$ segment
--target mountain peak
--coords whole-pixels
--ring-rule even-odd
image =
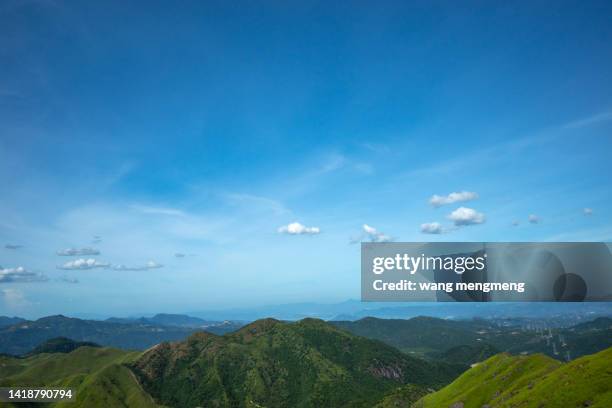
[[[278,325],[283,323],[277,319],[271,318],[263,318],[265,319],[260,319],[248,324],[240,329],[234,334],[244,336],[248,338],[252,337],[256,337],[266,333],[274,329]]]

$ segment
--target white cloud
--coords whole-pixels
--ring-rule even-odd
[[[62,250],[57,251],[56,254],[60,256],[86,256],[99,255],[100,251],[96,249],[87,247],[88,248],[80,248],[82,249],[74,248],[70,248]]]
[[[58,266],[59,269],[70,270],[87,270],[97,268],[106,268],[110,267],[110,264],[101,262],[95,259],[91,258],[86,259],[84,258],[80,258],[75,260],[64,263],[62,266]]]
[[[512,222],[512,226],[518,226],[520,225],[520,221],[516,220],[515,220],[513,221]]]
[[[529,223],[534,224],[536,224],[540,222],[540,218],[538,216],[534,214],[530,214],[528,218]]]
[[[306,234],[311,235],[315,235],[320,233],[320,227],[308,227],[298,222],[294,222],[284,226],[278,227],[278,232],[291,235],[302,235]]]
[[[465,207],[459,207],[450,214],[448,218],[454,222],[455,226],[464,226],[468,225],[481,224],[485,222],[486,218],[484,214],[480,213],[473,209]]]
[[[473,192],[465,191],[460,192],[453,192],[445,196],[434,195],[430,198],[429,203],[436,208],[441,206],[458,202],[462,202],[474,200],[479,197],[477,193]]]
[[[421,224],[420,228],[422,233],[431,234],[441,234],[443,231],[442,225],[440,223],[436,222],[432,222],[430,223],[425,223]]]
[[[19,249],[23,247],[22,245],[12,244],[7,244],[5,245],[5,249],[7,249],[14,250]]]
[[[178,258],[184,258],[186,255],[183,253],[175,253],[174,256]]]
[[[366,224],[363,224],[363,229],[365,233],[372,243],[373,242],[388,242],[393,241],[391,237],[377,230],[377,229]]]
[[[12,283],[35,282],[45,281],[47,280],[46,276],[38,273],[32,272],[21,266],[13,268],[4,268],[0,267],[0,283]]]
[[[164,266],[163,265],[153,261],[148,261],[145,265],[133,266],[129,266],[118,264],[120,265],[115,265],[114,264],[113,269],[117,271],[144,271],[146,270],[162,268]]]
[[[589,216],[593,214],[593,210],[590,208],[584,208],[583,211],[583,213],[585,216]]]

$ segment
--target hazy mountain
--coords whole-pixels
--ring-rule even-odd
[[[129,318],[120,318],[112,317],[105,320],[107,322],[129,324],[146,324],[164,326],[168,326],[203,329],[216,334],[222,334],[236,330],[243,326],[246,322],[236,321],[217,321],[207,320],[191,316],[180,314],[168,314],[160,313],[151,317]]]
[[[64,337],[79,341],[93,342],[102,345],[137,350],[145,349],[163,341],[181,340],[193,333],[196,329],[175,327],[159,326],[144,324],[127,324],[88,320],[84,320],[57,315],[43,318],[33,321],[27,321],[0,329],[0,353],[19,355],[25,354],[47,340],[58,337]]]
[[[234,333],[218,336],[206,333],[196,333],[183,342],[161,344],[149,350],[131,365],[144,388],[160,403],[171,406],[287,407],[292,406],[313,407],[372,406],[383,398],[385,394],[403,384],[412,383],[424,387],[437,387],[449,381],[461,372],[465,366],[429,362],[406,355],[385,344],[353,335],[320,320],[306,319],[296,323],[284,323],[271,318],[254,322]]]
[[[329,323],[358,335],[380,340],[401,350],[410,351],[446,350],[452,347],[468,344],[475,344],[481,336],[480,332],[492,330],[493,326],[489,322],[477,320],[463,321],[448,320],[422,316],[409,319],[382,319],[369,317],[356,321],[334,321]]]
[[[272,317],[282,320],[297,320],[310,317],[326,320],[358,320],[368,316],[389,319],[407,319],[419,316],[427,316],[448,319],[471,319],[475,318],[498,319],[546,319],[557,326],[569,326],[601,316],[612,316],[612,302],[554,303],[510,303],[488,302],[477,303],[469,302],[439,302],[435,303],[417,302],[362,302],[358,300],[348,300],[343,302],[326,304],[320,303],[301,303],[215,310],[193,311],[186,314],[207,320],[220,321],[227,320],[250,321],[268,317]]]
[[[418,408],[459,407],[485,407],[496,408],[509,407],[612,407],[612,347],[593,355],[589,355],[564,364],[541,354],[526,356],[515,356],[505,353],[494,356],[467,371],[449,385],[434,393],[426,396],[413,406]]]
[[[16,317],[0,316],[0,328],[9,326],[20,323],[25,321],[27,320],[19,317]]]
[[[405,352],[430,358],[456,362],[462,356],[468,359],[459,361],[472,364],[479,355],[485,358],[498,351],[508,351],[515,354],[526,353],[543,353],[560,360],[572,359],[583,355],[595,353],[612,346],[612,319],[600,318],[594,321],[567,328],[553,328],[513,326],[500,326],[494,321],[480,319],[468,320],[447,320],[429,317],[419,317],[406,320],[398,319],[381,319],[368,317],[357,321],[339,321],[330,323],[354,334],[382,341]],[[483,349],[483,345],[488,345],[489,349]]]

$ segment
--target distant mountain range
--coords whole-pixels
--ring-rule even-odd
[[[459,356],[464,356],[461,362],[468,363],[481,360],[499,351],[507,351],[515,354],[526,353],[542,353],[560,360],[566,360],[597,352],[612,346],[612,318],[603,317],[567,328],[547,328],[542,326],[518,325],[501,325],[495,320],[474,319],[470,320],[446,320],[429,317],[419,317],[407,320],[397,319],[380,319],[371,317],[355,321],[340,321],[331,323],[354,334],[382,341],[407,353],[433,359],[441,359],[445,361],[458,361]]]
[[[517,321],[476,319],[456,320],[422,317],[407,319],[382,319],[369,317],[356,321],[331,321],[332,325],[360,336],[381,341],[408,354],[433,360],[460,362],[468,365],[501,351],[508,351],[516,354],[541,352],[559,360],[573,359],[582,355],[591,354],[612,346],[612,318],[602,317],[570,327],[550,327],[536,319],[534,325],[523,319]],[[144,350],[161,342],[183,340],[197,331],[204,331],[215,334],[229,333],[239,329],[245,323],[233,321],[212,321],[184,315],[160,314],[147,318],[110,318],[104,321],[79,319],[62,316],[51,316],[32,321],[17,319],[18,323],[0,328],[0,353],[15,355],[26,354],[40,344],[52,338],[63,337],[82,342],[92,342],[100,345],[135,350]]]
[[[220,327],[229,327],[235,329],[244,324],[240,322],[224,321],[212,321],[186,315],[178,314],[167,314],[161,313],[149,318],[145,317],[135,318],[109,318],[105,320],[105,322],[130,324],[134,323],[154,325],[206,329],[210,328],[214,332],[222,334],[219,330]]]
[[[327,304],[317,303],[301,303],[218,310],[190,311],[185,314],[209,320],[220,321],[227,320],[250,321],[268,317],[273,317],[280,320],[298,320],[311,317],[327,320],[357,320],[367,317],[375,317],[387,319],[407,319],[419,316],[427,316],[448,319],[470,319],[475,318],[498,319],[515,319],[519,318],[534,319],[546,319],[558,326],[569,326],[601,316],[612,316],[612,302],[585,302],[579,303],[529,302],[517,303],[485,302],[481,303],[465,302],[439,302],[435,303],[417,302],[362,302],[358,300],[349,300],[344,302]]]
[[[237,322],[212,322],[186,316],[174,315],[158,315],[151,319],[109,319],[109,321],[85,320],[58,315],[43,318],[33,321],[20,319],[16,324],[0,327],[0,353],[15,355],[24,355],[42,343],[52,338],[63,337],[79,341],[93,342],[105,346],[117,347],[130,350],[142,350],[164,341],[171,341],[182,340],[198,330],[206,330],[212,333],[221,334],[235,330],[244,324]]]

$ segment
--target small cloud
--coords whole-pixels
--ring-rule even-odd
[[[440,223],[436,222],[432,222],[430,223],[425,223],[421,224],[420,229],[422,233],[429,234],[441,234],[443,231],[442,225]]]
[[[389,236],[377,230],[377,229],[366,224],[363,224],[363,230],[371,242],[389,242],[393,240],[392,237]]]
[[[80,248],[82,249],[74,248],[70,248],[62,250],[57,251],[56,254],[59,256],[89,256],[100,255],[100,251],[96,249],[87,247],[88,248]]]
[[[174,256],[178,258],[183,258],[187,255],[183,253],[175,253]]]
[[[92,240],[92,244],[98,244],[102,242],[102,238],[100,236],[94,235],[96,236],[93,236]]]
[[[80,258],[75,260],[64,263],[62,266],[58,266],[59,269],[70,270],[86,270],[98,268],[106,268],[110,267],[110,263],[104,263],[92,258],[87,259],[83,258]]]
[[[284,226],[278,227],[278,232],[280,233],[292,235],[315,235],[320,233],[320,227],[308,227],[298,222],[294,222]]]
[[[590,208],[584,208],[583,210],[583,214],[586,216],[591,216],[593,214],[593,210]]]
[[[24,247],[22,245],[12,244],[6,244],[5,247],[5,249],[14,250],[20,249]]]
[[[516,220],[515,220],[513,221],[512,222],[512,226],[518,226],[520,225],[520,221]]]
[[[532,224],[538,224],[540,222],[540,218],[536,215],[534,214],[530,214],[528,218],[528,222]]]
[[[462,202],[474,200],[479,197],[477,193],[473,192],[465,191],[460,192],[453,192],[445,196],[434,195],[430,198],[429,203],[433,206],[437,208],[441,206],[458,202]]]
[[[0,267],[0,283],[14,283],[35,282],[39,282],[46,281],[47,277],[39,273],[32,272],[21,266],[13,268],[4,268]]]
[[[129,266],[118,264],[120,265],[114,265],[113,268],[116,271],[144,271],[154,269],[162,268],[164,265],[158,263],[153,261],[148,261],[145,265],[135,266]]]
[[[454,222],[455,226],[465,226],[470,225],[481,224],[485,222],[486,218],[484,214],[480,213],[473,209],[465,207],[459,207],[450,214],[448,218]]]

